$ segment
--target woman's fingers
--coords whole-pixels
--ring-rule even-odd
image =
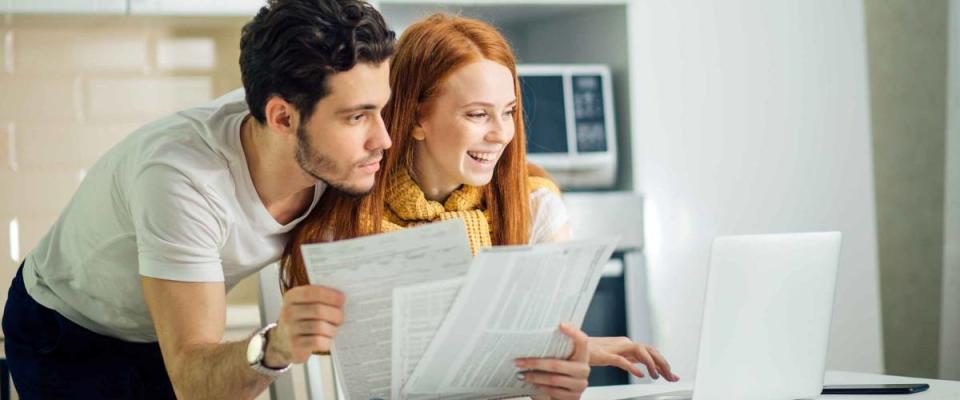
[[[588,337],[584,332],[565,323],[561,323],[559,328],[560,332],[571,338],[574,344],[574,350],[568,360],[574,361],[578,361],[586,363],[589,359],[589,348]]]
[[[562,323],[559,331],[573,340],[573,351],[568,359],[529,358],[519,359],[515,361],[517,367],[524,371],[517,374],[517,378],[533,384],[541,393],[548,395],[553,399],[568,400],[578,399],[588,385],[590,348],[587,336],[581,330]]]
[[[618,367],[639,377],[644,376],[634,364],[642,363],[646,366],[652,378],[657,379],[662,376],[667,380],[673,382],[678,381],[679,377],[672,372],[669,364],[663,356],[652,346],[636,342],[626,337],[589,337],[591,353],[591,365],[606,365]]]
[[[659,352],[656,348],[648,347],[649,352],[656,362],[661,373],[664,376],[670,381],[674,382],[679,380],[679,377],[672,372],[669,364],[663,356]]]
[[[527,371],[519,374],[518,378],[522,376],[522,380],[529,382],[533,384],[549,386],[560,388],[573,392],[583,392],[589,383],[584,379],[571,377],[567,375],[538,371]]]
[[[614,366],[624,370],[642,379],[645,376],[641,370],[634,365],[634,363],[630,361],[626,358],[617,355],[613,355],[613,359],[606,365]]]
[[[634,365],[637,361],[633,360],[633,357],[628,354],[624,355],[610,351],[610,346],[605,344],[603,340],[607,338],[596,338],[590,337],[590,365],[599,366],[611,366],[619,368],[635,376],[642,378],[646,375],[638,368]]]
[[[622,357],[633,364],[640,363],[644,364],[649,372],[652,379],[659,379],[658,369],[658,365],[653,357],[648,350],[653,348],[646,345],[635,342],[625,337],[617,337],[615,338],[604,338],[604,348]],[[631,371],[618,364],[615,365],[626,370]]]
[[[520,359],[516,360],[515,365],[521,369],[531,371],[538,371],[566,375],[572,377],[585,379],[589,376],[590,368],[588,364],[581,362],[570,361],[558,359],[536,358],[528,358],[526,359]]]
[[[563,388],[545,385],[538,384],[534,384],[538,391],[543,394],[549,396],[549,399],[556,400],[575,400],[579,399],[582,393],[572,392],[568,390]],[[540,396],[535,396],[534,399],[540,398]]]
[[[637,344],[633,350],[633,354],[638,360],[638,361],[646,366],[650,374],[652,379],[659,379],[659,377],[657,365],[652,357],[647,350],[645,346]]]

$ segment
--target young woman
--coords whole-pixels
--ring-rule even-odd
[[[479,20],[436,14],[410,26],[401,37],[391,67],[392,97],[382,114],[393,145],[386,153],[383,168],[370,195],[360,198],[337,192],[325,194],[323,204],[299,227],[288,247],[282,264],[285,288],[309,283],[300,254],[300,244],[344,239],[455,218],[464,219],[473,252],[494,245],[531,244],[567,240],[570,235],[569,221],[558,189],[539,168],[526,163],[520,89],[514,54],[498,30]],[[614,365],[638,376],[644,375],[634,364],[644,363],[654,379],[661,375],[671,381],[677,380],[666,361],[654,348],[622,338],[591,338],[587,339],[590,365]],[[584,389],[589,371],[586,360],[567,360],[521,359],[518,368],[527,372],[522,377],[553,398],[577,398]],[[584,333],[565,326],[561,330],[575,339]]]

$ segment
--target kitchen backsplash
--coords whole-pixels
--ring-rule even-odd
[[[216,97],[241,85],[238,65],[240,30],[245,20],[238,18],[158,18],[115,16],[8,16],[0,23],[0,187],[0,304],[6,300],[7,288],[20,260],[31,250],[56,219],[90,166],[105,152],[134,129],[156,118]],[[247,279],[229,295],[228,301],[233,304],[256,303],[258,294],[255,279]]]

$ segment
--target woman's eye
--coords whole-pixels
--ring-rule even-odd
[[[487,117],[487,113],[485,112],[477,112],[473,113],[468,113],[467,116],[471,118],[483,118]]]
[[[351,122],[358,122],[362,120],[364,118],[365,114],[355,114],[357,115],[353,115],[349,118]]]
[[[516,110],[514,109],[510,109],[506,111],[505,111],[504,115],[506,116],[510,116],[511,117],[515,114]]]

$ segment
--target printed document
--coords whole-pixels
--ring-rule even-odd
[[[463,222],[457,219],[389,233],[327,243],[304,245],[302,251],[311,283],[335,288],[343,292],[346,298],[344,309],[345,322],[339,327],[331,352],[335,371],[344,387],[344,393],[348,400],[389,399],[391,394],[391,360],[392,300],[394,288],[425,282],[462,277],[469,267],[472,257]]]
[[[534,393],[534,387],[517,379],[513,359],[526,357],[567,358],[572,351],[572,341],[557,330],[561,322],[580,327],[607,260],[613,252],[615,240],[610,238],[542,245],[493,247],[472,258],[463,222],[457,219],[389,233],[336,242],[302,246],[311,283],[335,288],[346,294],[345,319],[333,344],[332,355],[337,377],[348,400],[388,399],[426,400],[431,399],[463,400],[526,396]]]
[[[580,327],[601,275],[603,266],[614,251],[614,241],[607,239],[594,240],[532,246],[500,247],[482,251],[475,259],[454,302],[438,330],[431,339],[427,351],[418,361],[413,373],[401,389],[402,398],[445,398],[450,395],[478,395],[485,398],[529,395],[534,393],[533,386],[516,379],[515,359],[533,357],[566,359],[572,352],[572,341],[557,330],[561,321]],[[417,332],[400,332],[400,336],[413,335]]]

